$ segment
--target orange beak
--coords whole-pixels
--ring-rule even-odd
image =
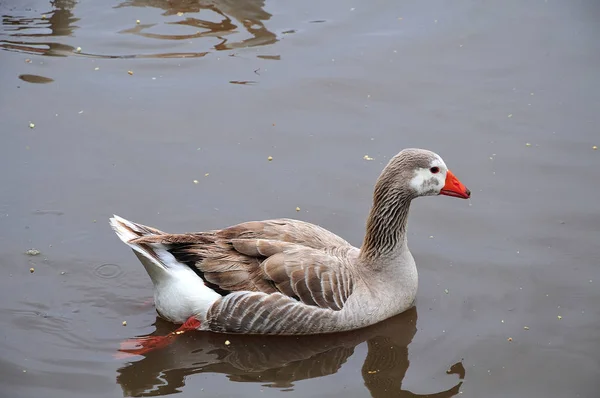
[[[466,199],[470,198],[471,194],[470,190],[465,187],[454,175],[449,169],[447,173],[444,186],[440,192],[441,195],[445,195],[455,197]]]

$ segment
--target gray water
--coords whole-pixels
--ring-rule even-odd
[[[0,150],[0,397],[83,397],[152,396],[180,393],[186,397],[411,397],[415,395],[477,397],[597,397],[600,384],[600,208],[599,195],[600,137],[600,7],[594,1],[401,1],[193,1],[12,1],[0,1],[0,114],[2,138]],[[175,326],[158,319],[151,303],[151,283],[135,256],[111,231],[106,220],[112,213],[171,232],[209,230],[249,220],[290,217],[320,224],[360,246],[374,182],[386,161],[404,147],[434,149],[473,193],[471,201],[437,197],[415,200],[409,222],[409,244],[419,268],[420,283],[416,309],[364,330],[333,336],[275,338],[192,333],[145,357],[114,358],[122,339],[174,330]],[[24,254],[29,248],[42,252],[36,256]]]

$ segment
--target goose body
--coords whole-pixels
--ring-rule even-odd
[[[365,238],[360,248],[355,247],[337,235],[317,225],[293,219],[278,219],[245,222],[219,230],[179,234],[171,234],[114,216],[109,223],[122,241],[131,247],[144,266],[154,285],[154,298],[157,311],[161,317],[175,323],[183,323],[186,328],[229,333],[294,335],[337,332],[365,327],[405,311],[413,305],[418,287],[417,268],[406,242],[406,223],[411,200],[420,196],[446,195],[469,199],[471,193],[448,169],[439,155],[423,149],[405,149],[391,159],[380,175],[375,186],[372,208],[367,221]]]

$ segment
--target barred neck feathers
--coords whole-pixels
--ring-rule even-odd
[[[367,221],[365,238],[361,250],[361,258],[365,262],[375,266],[377,261],[385,258],[394,257],[406,242],[406,225],[411,201],[418,196],[438,195],[444,184],[446,167],[442,159],[436,154],[430,151],[419,149],[405,149],[392,158],[382,172],[376,183],[373,196],[373,204]]]
[[[406,242],[406,227],[409,210],[412,197],[408,192],[392,188],[383,184],[378,184],[375,190],[373,204],[367,223],[366,234],[361,250],[361,256],[363,259],[374,260],[384,257],[392,256],[398,246]]]

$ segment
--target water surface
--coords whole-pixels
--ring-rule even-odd
[[[600,306],[599,196],[600,136],[600,48],[599,7],[594,1],[539,0],[494,2],[454,1],[275,1],[193,0],[67,1],[0,1],[0,114],[2,137],[0,148],[0,380],[3,397],[25,397],[202,396],[407,397],[596,397],[600,386]],[[292,217],[320,224],[360,246],[374,183],[386,161],[402,148],[416,146],[435,150],[474,194],[470,202],[445,197],[415,200],[409,223],[409,244],[419,268],[420,282],[416,308],[368,329],[332,336],[273,338],[196,333],[182,336],[170,346],[143,357],[114,358],[121,340],[175,329],[158,318],[151,303],[151,282],[135,257],[111,231],[106,220],[114,213],[171,232],[214,229],[253,219]]]

